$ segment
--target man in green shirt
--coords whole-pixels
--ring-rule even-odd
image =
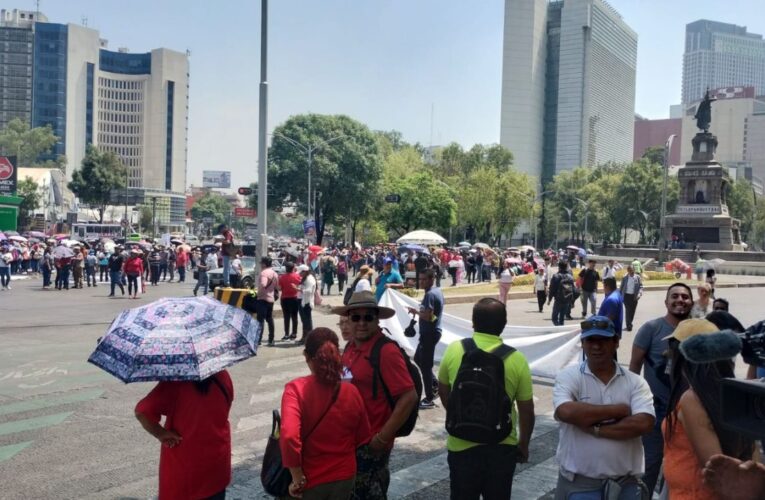
[[[474,347],[486,352],[492,352],[499,348],[511,353],[502,357],[504,372],[504,389],[511,404],[515,403],[511,411],[511,427],[509,433],[497,443],[480,443],[462,439],[450,434],[447,439],[448,461],[450,472],[451,499],[476,500],[483,494],[483,498],[511,498],[512,480],[516,464],[528,462],[528,448],[535,421],[531,374],[526,358],[520,352],[503,348],[503,342],[500,336],[507,322],[507,312],[504,304],[494,298],[484,298],[475,304],[472,315]],[[458,393],[453,387],[465,355],[465,347],[461,341],[450,344],[443,355],[439,371],[439,394],[443,405],[447,410],[447,422],[450,419],[449,397]]]

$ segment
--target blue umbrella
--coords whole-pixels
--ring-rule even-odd
[[[256,321],[245,311],[207,297],[194,298],[164,298],[141,307],[123,311],[113,322],[88,360],[126,383],[142,381],[195,381],[202,380],[240,361],[250,358],[256,354],[259,329]]]
[[[412,244],[407,244],[400,246],[399,250],[405,250],[410,252],[414,252],[426,254],[430,254],[429,250],[427,248],[420,245]]]
[[[578,251],[578,255],[581,257],[585,257],[587,256],[587,252],[586,249],[582,248],[579,248]]]

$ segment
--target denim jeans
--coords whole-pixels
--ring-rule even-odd
[[[305,338],[308,333],[313,329],[312,316],[312,307],[310,303],[305,305],[301,305],[300,308],[299,313],[302,325],[302,338]]]
[[[554,325],[559,326],[564,325],[564,321],[566,316],[570,310],[570,304],[556,298],[553,303],[552,316],[552,321]]]
[[[0,282],[2,287],[6,287],[9,285],[10,281],[10,274],[11,268],[8,266],[2,266],[4,267],[0,267]]]
[[[204,288],[203,289],[203,295],[206,295],[208,292],[209,280],[206,271],[198,270],[198,276],[197,283],[194,289],[194,294],[196,295],[200,287]]]
[[[581,294],[582,313],[585,317],[587,314],[587,304],[589,301],[591,310],[590,314],[593,315],[597,313],[596,307],[597,295],[597,291],[588,292],[582,289]]]
[[[435,397],[433,383],[434,378],[432,371],[434,360],[434,351],[441,337],[441,331],[435,333],[431,332],[420,333],[418,345],[413,359],[420,369],[423,382],[423,388],[426,399],[433,401]]]
[[[43,287],[49,287],[51,284],[51,270],[50,268],[46,266],[42,266],[43,283]]]
[[[227,255],[223,255],[223,287],[230,287],[230,270],[231,258]]]
[[[122,284],[122,280],[121,271],[110,271],[109,273],[111,284],[111,288],[110,295],[114,295],[115,289],[118,285],[121,290],[123,295],[125,291]]]

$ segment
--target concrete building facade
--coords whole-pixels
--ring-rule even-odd
[[[757,95],[765,95],[765,41],[761,35],[747,32],[747,28],[731,24],[705,20],[699,20],[686,25],[685,49],[683,57],[682,102],[688,104],[702,99],[707,89],[734,86],[753,86]]]
[[[602,0],[567,0],[548,3],[543,0],[506,0],[501,123],[500,143],[512,151],[519,169],[544,181],[551,179],[556,172],[584,165],[593,165],[610,161],[630,162],[633,154],[633,139],[637,35],[608,3]]]
[[[677,118],[650,120],[636,117],[634,124],[634,139],[633,160],[639,160],[644,154],[646,150],[651,147],[664,147],[669,136],[674,134],[675,137],[670,157],[670,165],[679,165],[681,156],[679,144],[683,142],[682,127],[682,118]]]

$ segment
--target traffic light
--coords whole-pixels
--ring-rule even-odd
[[[241,187],[239,188],[238,189],[238,194],[243,196],[247,196],[251,195],[253,191],[252,188],[246,187]]]

